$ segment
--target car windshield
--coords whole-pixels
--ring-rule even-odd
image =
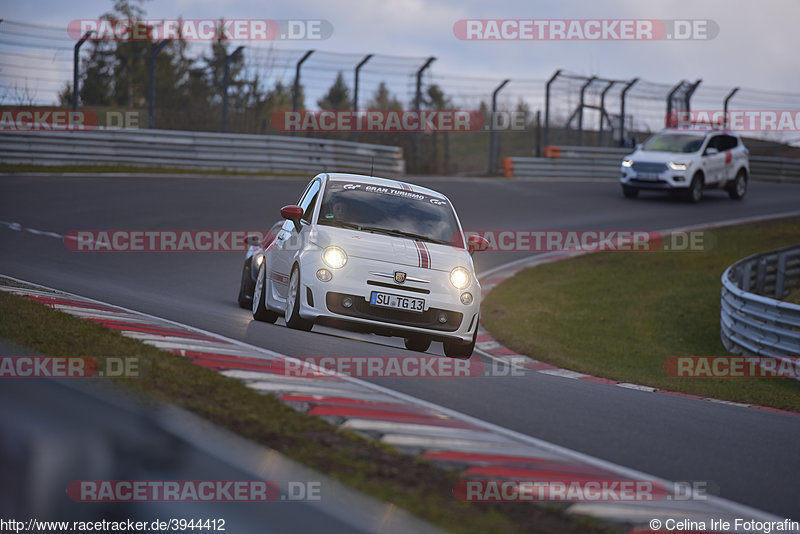
[[[690,134],[664,133],[658,134],[652,137],[644,143],[641,150],[650,151],[684,153],[691,153],[699,151],[705,138],[702,135]]]
[[[320,225],[337,226],[454,246],[463,248],[464,244],[453,208],[450,203],[443,199],[405,189],[359,182],[331,181],[326,188],[318,219]]]

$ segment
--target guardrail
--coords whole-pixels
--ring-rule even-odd
[[[405,174],[405,161],[400,147],[301,137],[230,134],[163,130],[99,129],[85,132],[71,131],[6,131],[0,133],[0,163],[19,164],[68,165],[102,164],[194,169],[310,173],[330,171],[355,172],[367,175],[373,167],[375,175],[396,176]]]
[[[620,175],[620,164],[623,157],[633,152],[630,148],[613,148],[570,146],[547,147],[545,153],[552,157],[517,157],[503,158],[503,172],[506,177],[561,178],[619,179]],[[757,181],[779,181],[800,182],[800,159],[770,157],[764,156],[750,156],[750,179]]]
[[[728,351],[736,354],[766,356],[782,359],[789,357],[800,358],[800,305],[778,300],[784,298],[792,284],[800,282],[800,244],[789,247],[757,254],[743,259],[728,267],[722,275],[721,310],[720,326],[722,343]]]

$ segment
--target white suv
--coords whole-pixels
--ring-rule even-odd
[[[732,199],[741,199],[746,193],[749,174],[749,164],[748,151],[738,134],[729,131],[711,130],[666,129],[650,138],[633,153],[623,159],[621,166],[621,184],[624,195],[629,198],[636,197],[640,189],[680,192],[691,202],[700,202],[704,189],[725,188]]]

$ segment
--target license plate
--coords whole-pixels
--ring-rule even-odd
[[[651,181],[658,180],[659,176],[657,173],[638,173],[637,175],[637,179]]]
[[[424,312],[424,299],[413,298],[390,294],[377,292],[371,292],[370,304],[375,306],[398,309],[420,313]]]

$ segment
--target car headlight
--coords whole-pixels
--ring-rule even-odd
[[[624,159],[622,162],[622,166],[627,168],[632,167],[633,163],[634,162],[630,159]]]
[[[470,282],[470,278],[469,273],[464,267],[456,267],[451,271],[450,276],[450,281],[452,285],[456,288],[460,290],[464,289],[469,286]]]
[[[332,269],[338,269],[344,266],[347,261],[347,256],[344,250],[335,246],[330,246],[323,250],[322,258],[325,264]]]
[[[687,164],[685,163],[681,163],[669,162],[668,165],[672,170],[675,170],[682,171],[687,169]]]

